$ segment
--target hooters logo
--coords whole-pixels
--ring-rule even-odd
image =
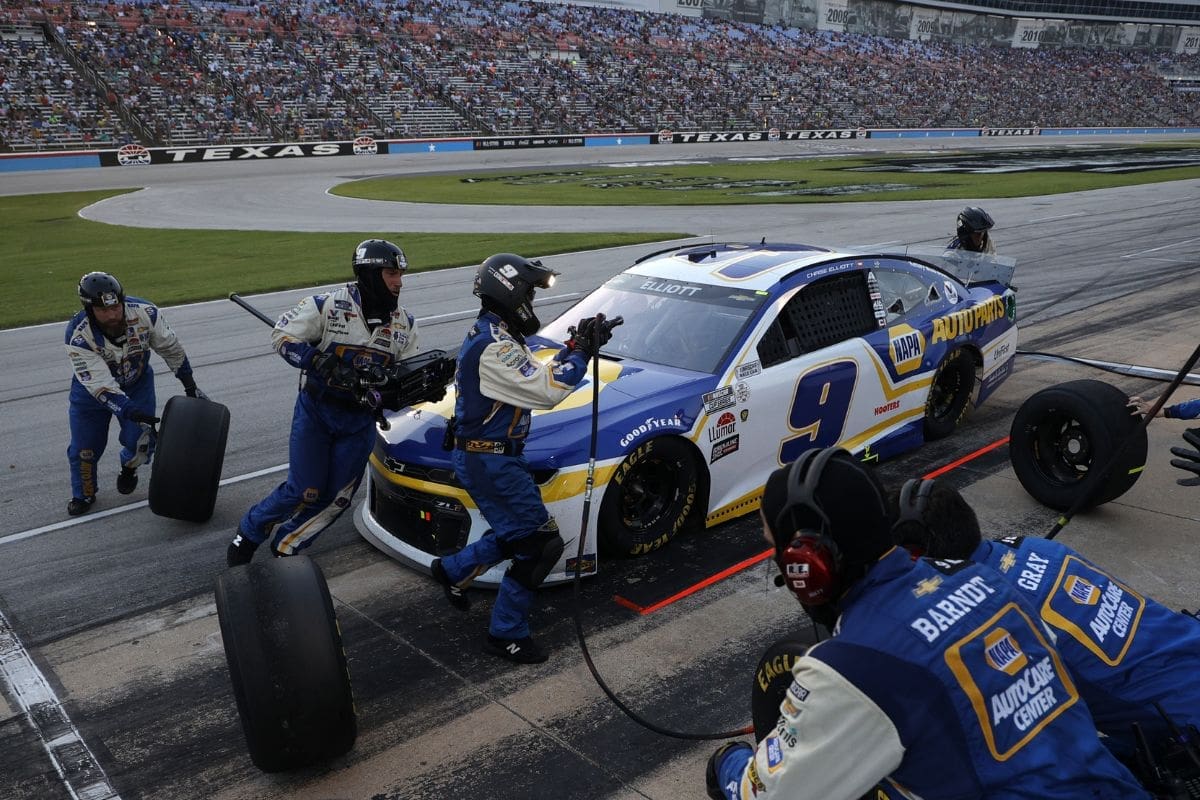
[[[359,136],[353,140],[352,147],[354,155],[376,155],[378,152],[378,146],[376,141],[370,136]]]
[[[136,165],[149,165],[151,162],[151,155],[149,150],[142,145],[134,143],[123,145],[117,152],[117,158],[119,165],[123,166]]]

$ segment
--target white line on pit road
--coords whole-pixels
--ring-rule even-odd
[[[120,800],[120,796],[111,785],[103,770],[63,708],[61,702],[16,635],[4,615],[0,612],[0,675],[10,696],[35,732],[69,795],[76,800]]]
[[[143,500],[114,508],[84,515],[37,528],[0,537],[0,545],[22,540],[112,516],[148,507],[148,501]],[[224,486],[233,484],[282,471],[288,469],[288,464],[282,464],[237,476],[224,479],[219,482],[217,486]]]
[[[1164,245],[1157,247],[1122,255],[1121,258],[1131,258],[1146,254],[1168,249],[1176,248],[1196,242],[1200,242],[1200,238],[1194,238]]]

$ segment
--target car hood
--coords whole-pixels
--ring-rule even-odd
[[[624,455],[635,442],[666,433],[684,434],[692,429],[703,410],[703,395],[716,387],[717,377],[643,362],[600,359],[599,421],[596,458],[603,460]],[[535,411],[524,454],[533,467],[555,469],[587,461],[589,452],[594,380],[590,369],[588,375],[556,408]],[[437,403],[426,403],[388,415],[389,429],[379,431],[376,454],[407,463],[435,467],[449,464],[449,452],[442,448],[447,421],[453,412],[455,399],[454,387],[449,387],[445,398]],[[548,359],[554,351],[543,350],[534,354]]]

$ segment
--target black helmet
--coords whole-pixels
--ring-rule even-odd
[[[549,288],[559,273],[546,267],[539,260],[532,260],[510,253],[501,253],[492,256],[483,261],[476,274],[473,293],[482,299],[484,308],[496,313],[522,335],[531,335],[539,329],[541,325],[531,306],[536,288]]]
[[[352,265],[359,289],[364,313],[369,325],[386,320],[397,307],[398,297],[389,291],[382,277],[382,270],[391,268],[407,271],[407,261],[403,251],[396,245],[383,239],[368,239],[357,244],[352,260]]]
[[[979,207],[967,207],[957,216],[957,223],[958,235],[963,236],[970,233],[986,232],[994,226],[994,221],[986,211]]]
[[[79,281],[78,291],[81,302],[85,308],[100,307],[109,307],[123,304],[125,299],[125,292],[119,281],[110,274],[98,271],[85,274]]]

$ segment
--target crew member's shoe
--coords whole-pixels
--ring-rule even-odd
[[[136,469],[122,466],[117,479],[117,489],[119,493],[127,495],[132,493],[136,489],[138,482],[138,477]]]
[[[89,511],[95,501],[95,496],[83,498],[77,498],[73,497],[69,502],[67,506],[67,511],[70,516],[77,516]]]
[[[232,567],[246,564],[251,561],[259,543],[251,541],[239,530],[227,548],[227,566]]]
[[[441,559],[435,559],[431,565],[431,575],[443,588],[446,598],[453,607],[460,612],[467,612],[470,607],[470,600],[464,589],[453,583],[441,562]]]
[[[532,664],[545,662],[548,656],[534,641],[530,636],[517,639],[504,639],[488,634],[484,647],[484,652],[521,664]]]

